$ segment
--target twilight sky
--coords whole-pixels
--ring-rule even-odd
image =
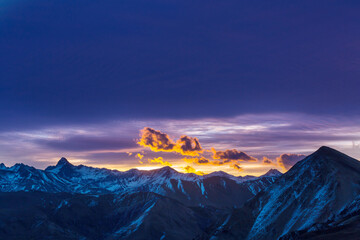
[[[49,0],[0,0],[0,161],[8,165],[21,162],[41,168],[55,163],[62,155],[74,163],[125,170],[131,168],[150,169],[168,164],[180,171],[200,171],[205,173],[221,170],[237,175],[260,174],[271,168],[277,168],[284,171],[305,155],[325,144],[360,159],[360,1],[242,1],[236,0],[222,1],[126,0],[122,1],[94,0],[55,1]]]

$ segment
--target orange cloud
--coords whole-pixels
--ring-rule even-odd
[[[166,133],[147,127],[146,127],[139,132],[141,137],[137,144],[144,147],[149,147],[152,151],[157,152],[161,151],[166,152],[175,152],[179,153],[183,155],[194,156],[199,156],[199,152],[200,153],[204,152],[197,138],[193,138],[185,135],[181,136],[179,140],[175,143]]]
[[[176,143],[176,151],[184,155],[195,156],[197,156],[200,155],[198,154],[203,152],[203,150],[197,138],[194,138],[184,135],[180,137],[180,138]]]
[[[130,156],[134,153],[131,152],[127,152],[128,156]]]
[[[237,164],[232,164],[229,166],[239,171],[240,172],[242,172],[244,169]]]
[[[139,145],[145,147],[149,147],[152,151],[157,152],[161,151],[168,152],[172,152],[174,148],[176,145],[170,138],[167,134],[161,132],[148,127],[146,127],[140,131],[141,138],[138,142]]]
[[[236,149],[221,151],[216,151],[213,147],[211,150],[213,153],[213,158],[216,159],[220,159],[224,161],[224,163],[230,162],[233,161],[244,161],[253,162],[257,161],[257,159],[243,152],[239,151],[236,150]]]
[[[307,156],[300,154],[283,154],[276,158],[278,165],[286,171],[292,167],[295,163],[301,160]]]
[[[163,161],[163,158],[161,157],[157,157],[159,158],[149,159],[148,158],[149,163],[162,164],[160,165],[167,166],[172,166],[172,164],[167,161]]]
[[[143,164],[143,162],[139,160],[139,163],[142,164]]]
[[[191,166],[188,166],[184,167],[185,172],[188,173],[193,173],[199,175],[204,175],[204,173],[200,171],[198,171],[192,167]]]
[[[192,163],[201,165],[202,164],[211,164],[211,161],[203,157],[199,157],[201,158],[183,158],[182,160],[188,163]]]
[[[135,156],[141,160],[141,159],[145,156],[139,153]]]
[[[204,152],[198,139],[196,138],[183,135],[175,142],[174,140],[170,138],[168,134],[162,132],[148,127],[146,127],[140,131],[140,139],[137,143],[141,146],[150,148],[152,151],[157,152],[161,151],[166,152],[172,152],[179,153],[186,156],[192,156],[192,158],[183,158],[184,161],[191,164],[204,165],[214,165],[218,166],[221,165],[228,164],[232,167],[240,171],[244,170],[238,164],[239,161],[243,161],[252,162],[257,161],[257,159],[243,152],[235,150],[236,149],[221,151],[217,151],[213,148],[210,150],[213,154],[213,160],[210,160],[200,155]],[[164,162],[162,158],[157,158],[148,161],[151,163],[159,163],[163,165],[170,166],[168,162]],[[187,165],[185,171],[188,172],[195,173],[200,175],[204,174]]]

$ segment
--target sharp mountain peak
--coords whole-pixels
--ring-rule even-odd
[[[71,165],[73,165],[64,157],[62,157],[58,162],[56,166]]]
[[[359,169],[360,167],[360,161],[357,160],[339,151],[332,148],[326,146],[322,146],[316,151],[312,154],[305,158],[303,161],[311,161],[322,162],[327,164],[331,163],[335,166],[339,166],[344,165],[351,167],[355,169]]]

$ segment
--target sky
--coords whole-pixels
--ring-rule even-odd
[[[63,156],[73,163],[123,170],[132,168],[151,169],[168,165],[182,172],[196,172],[200,174],[221,170],[236,175],[259,175],[274,167],[285,172],[296,162],[323,145],[333,147],[356,158],[360,157],[360,1],[242,1],[234,0],[222,1],[126,0],[122,1],[94,0],[57,1],[49,0],[0,0],[0,161],[9,166],[20,162],[40,168],[55,164]]]

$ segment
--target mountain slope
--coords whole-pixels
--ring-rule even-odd
[[[79,194],[32,192],[13,192],[11,193],[0,193],[0,239],[78,239],[96,240],[101,239],[162,239],[193,239],[206,230],[215,219],[221,217],[223,213],[213,209],[201,208],[190,208],[183,205],[178,201],[164,197],[154,193],[138,193],[119,195],[110,194],[96,196]]]
[[[329,240],[346,239],[358,239],[360,235],[360,196],[359,196],[339,213],[338,215],[334,216],[327,221],[323,223],[317,223],[306,229],[289,233],[282,237],[281,240],[298,240],[302,239],[311,240],[318,240],[325,239]]]
[[[299,162],[283,175],[272,185],[249,201],[242,209],[236,210],[230,215],[229,220],[223,227],[215,231],[215,235],[220,239],[276,239],[289,232],[308,228],[314,224],[326,221],[333,216],[337,214],[356,198],[360,193],[360,162],[333,149],[326,147],[321,147],[319,150]],[[240,218],[245,218],[252,223],[245,226],[241,224],[243,220]]]

